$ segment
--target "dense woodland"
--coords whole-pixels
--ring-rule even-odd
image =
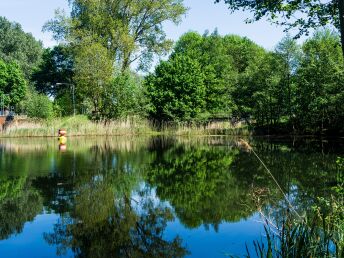
[[[344,62],[340,35],[335,28],[320,28],[300,45],[288,33],[273,50],[266,50],[249,39],[235,35],[220,35],[217,30],[210,33],[187,32],[175,43],[166,38],[162,23],[169,21],[178,24],[187,10],[182,0],[147,1],[112,1],[72,0],[70,15],[57,10],[56,16],[45,24],[44,30],[52,32],[59,45],[44,50],[42,43],[33,38],[31,34],[24,32],[19,24],[0,16],[0,94],[2,107],[14,107],[17,113],[24,113],[31,117],[46,118],[83,114],[96,121],[109,121],[133,116],[160,122],[198,124],[216,120],[242,121],[257,132],[272,134],[344,134]],[[165,57],[153,68],[155,56]],[[339,21],[333,16],[334,26]],[[231,6],[238,9],[244,6]]]

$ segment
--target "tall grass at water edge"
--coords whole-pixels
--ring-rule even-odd
[[[14,122],[1,132],[0,137],[52,137],[57,135],[58,130],[62,128],[66,129],[68,136],[87,136],[110,135],[131,135],[153,133],[147,121],[133,118],[130,118],[117,121],[112,121],[107,123],[99,122],[94,122],[90,120],[85,116],[78,115],[80,116],[61,118],[55,118],[51,120],[40,120],[30,119],[23,121]]]
[[[132,135],[144,135],[146,134],[155,135],[161,134],[166,135],[187,136],[200,135],[238,135],[242,136],[251,134],[247,127],[239,126],[232,126],[230,122],[210,122],[202,125],[179,123],[157,123],[144,119],[136,117],[130,117],[126,119],[117,120],[106,122],[95,122],[90,120],[85,116],[79,115],[74,117],[56,118],[49,120],[41,120],[29,119],[21,121],[15,121],[0,132],[0,137],[53,137],[57,135],[58,129],[66,129],[69,136],[109,136]]]

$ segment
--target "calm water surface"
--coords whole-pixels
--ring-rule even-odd
[[[66,146],[58,146],[56,139],[0,139],[0,257],[225,257],[229,255],[246,255],[245,244],[252,250],[252,242],[261,238],[264,232],[261,213],[277,222],[283,219],[285,203],[282,194],[262,166],[252,154],[238,147],[238,140],[223,137],[189,138],[122,138],[69,138]],[[310,140],[284,140],[248,139],[254,148],[267,165],[300,213],[308,212],[319,196],[327,196],[327,190],[336,180],[336,157],[343,154],[343,142],[339,140],[326,141]]]

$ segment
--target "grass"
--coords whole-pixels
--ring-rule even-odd
[[[228,122],[210,122],[204,125],[186,124],[168,124],[166,123],[158,126],[154,123],[148,120],[135,117],[113,121],[107,123],[101,122],[96,123],[88,119],[86,116],[79,115],[74,117],[56,118],[49,120],[44,120],[30,119],[19,121],[15,121],[0,133],[0,137],[53,137],[57,136],[58,129],[63,128],[67,130],[68,136],[109,136],[142,135],[171,135],[182,136],[205,135],[249,135],[250,131],[245,127],[237,127],[233,126]]]
[[[147,121],[134,118],[106,123],[98,122],[98,123],[91,121],[85,116],[78,115],[74,117],[58,118],[50,120],[39,120],[29,119],[25,121],[14,122],[1,133],[0,137],[52,137],[57,136],[58,129],[63,128],[67,130],[68,136],[85,136],[118,135],[129,135],[148,134],[153,133]]]

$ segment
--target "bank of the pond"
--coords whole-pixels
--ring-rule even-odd
[[[230,122],[225,121],[217,122],[210,122],[203,125],[168,124],[158,125],[155,123],[146,119],[137,118],[133,117],[125,119],[107,122],[95,122],[90,120],[85,116],[78,115],[74,117],[56,118],[49,120],[44,120],[28,119],[24,121],[15,121],[0,132],[0,138],[21,137],[53,137],[57,135],[57,131],[62,128],[66,129],[69,136],[112,136],[135,135],[159,135],[161,134],[174,135],[251,135],[250,130],[244,126],[232,126]]]

